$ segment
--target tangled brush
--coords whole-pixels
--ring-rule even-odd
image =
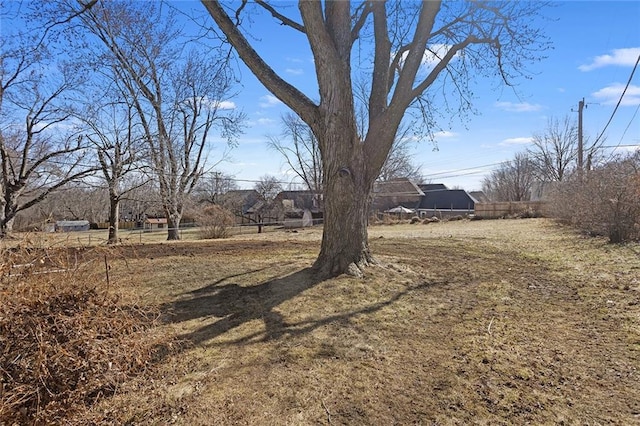
[[[0,406],[0,425],[27,424],[58,424],[70,414],[116,392],[119,385],[128,378],[143,371],[170,342],[152,332],[158,313],[153,308],[122,303],[118,292],[102,284],[105,280],[95,252],[77,265],[78,256],[71,257],[66,249],[55,253],[33,252],[2,252],[0,294]]]

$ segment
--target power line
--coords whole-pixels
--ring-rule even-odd
[[[494,163],[476,166],[467,168],[450,170],[443,172],[432,173],[430,174],[425,175],[425,177],[444,175],[451,173],[463,172],[464,171],[473,170],[486,167],[491,167],[500,165],[504,163],[504,161],[502,162]],[[474,174],[472,173],[467,173],[470,174]],[[481,171],[477,171],[475,172],[479,172]],[[467,174],[462,174],[465,175]]]
[[[622,145],[622,142],[627,132],[634,120],[637,114],[640,109],[640,105],[639,103],[631,119],[625,129],[617,145],[613,147],[614,150],[620,147],[627,147],[640,146],[640,145]],[[612,152],[607,161],[608,161],[613,157],[614,153],[614,151],[612,151]]]
[[[620,97],[607,123],[598,137],[597,137],[592,146],[595,149],[599,149],[596,146],[598,142],[604,134],[609,125],[614,117],[631,82],[634,74],[640,61],[640,55],[639,55],[634,66],[624,89],[620,96]]]
[[[618,144],[616,145],[602,146],[599,148],[613,148],[611,149],[626,147],[640,147],[640,144]]]

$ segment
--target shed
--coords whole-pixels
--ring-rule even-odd
[[[146,230],[150,230],[163,229],[166,227],[167,223],[167,219],[165,218],[147,218],[144,222],[144,229]]]
[[[62,220],[60,221],[56,221],[55,228],[56,232],[67,232],[88,231],[90,228],[90,224],[88,220]]]

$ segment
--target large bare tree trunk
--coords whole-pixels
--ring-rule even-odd
[[[218,0],[200,0],[244,62],[263,85],[297,114],[312,130],[318,141],[322,158],[325,213],[325,226],[321,252],[315,264],[316,269],[327,275],[346,273],[361,275],[363,266],[371,262],[366,227],[373,181],[378,175],[391,149],[399,126],[407,109],[413,105],[419,108],[427,124],[431,124],[430,109],[433,105],[425,92],[445,73],[452,78],[452,92],[460,95],[462,111],[467,108],[469,91],[466,81],[476,67],[485,74],[489,58],[496,59],[497,73],[508,83],[512,75],[520,75],[523,62],[536,58],[531,47],[544,46],[539,40],[539,32],[528,24],[529,19],[537,15],[537,6],[530,6],[530,2],[504,2],[499,4],[480,2],[466,2],[453,6],[451,2],[427,1],[417,2],[409,20],[399,19],[392,2],[368,1],[355,4],[345,1],[298,1],[301,23],[288,16],[271,2],[256,2],[282,24],[305,35],[313,54],[320,98],[315,102],[275,72],[250,44],[239,26],[240,17],[246,2],[236,8],[234,20]],[[365,51],[372,54],[372,62],[360,61],[370,78],[369,93],[357,103],[367,108],[366,131],[358,137],[352,79],[352,54],[356,42],[366,36],[366,42],[359,44],[358,56]],[[432,55],[438,59],[433,65],[425,66],[425,59]],[[445,46],[444,52],[432,52],[435,46]],[[523,24],[524,30],[519,31],[518,24]],[[405,29],[405,21],[412,23]]]
[[[119,203],[120,201],[118,196],[114,194],[110,194],[110,206],[109,223],[108,244],[115,244],[118,242],[119,220]]]
[[[181,218],[181,214],[177,212],[166,212],[167,224],[168,227],[167,232],[168,232],[167,237],[167,241],[176,240],[181,240],[180,236],[179,229]]]
[[[314,266],[320,276],[328,277],[346,273],[357,276],[362,276],[364,267],[374,262],[369,249],[367,228],[369,210],[374,179],[368,172],[368,165],[363,152],[362,145],[350,120],[341,117],[336,120],[329,120],[329,129],[320,142],[323,152],[323,159],[325,170],[323,177],[324,195],[324,229],[321,250]]]
[[[371,184],[362,180],[352,179],[352,174],[332,179],[325,190],[324,229],[321,250],[314,266],[320,276],[334,276],[346,272],[352,275],[361,276],[364,267],[372,263],[373,259],[369,250],[367,229],[369,208],[371,200]]]

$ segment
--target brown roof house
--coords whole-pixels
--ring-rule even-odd
[[[282,205],[283,222],[285,227],[302,227],[311,226],[314,224],[322,223],[323,217],[323,201],[322,194],[308,190],[300,190],[296,191],[281,191],[274,200]]]
[[[398,178],[387,181],[379,182],[374,183],[373,196],[371,211],[377,213],[385,212],[395,208],[401,207],[412,210],[416,209],[419,205],[422,198],[425,194],[420,187],[407,178]]]
[[[144,221],[144,230],[147,231],[165,229],[167,225],[167,219],[165,218],[146,218]]]

